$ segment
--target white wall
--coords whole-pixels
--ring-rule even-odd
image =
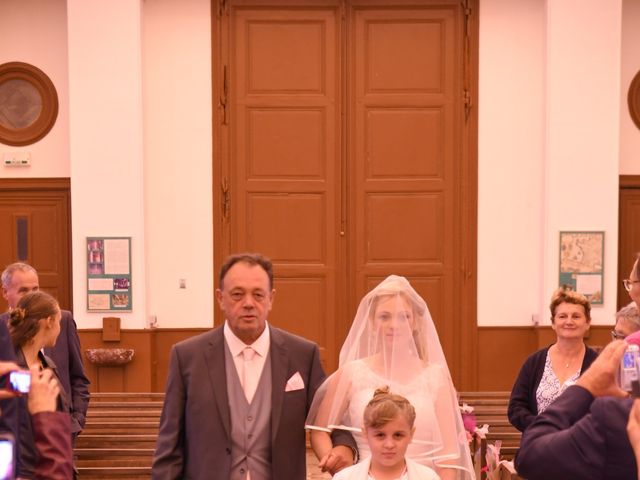
[[[605,230],[605,259],[604,304],[592,310],[593,323],[613,323],[617,280],[617,211],[620,102],[621,0],[567,0],[529,1],[481,0],[480,37],[479,230],[478,325],[530,325],[534,317],[547,324],[549,320],[546,306],[553,291],[558,285],[559,231]],[[504,85],[506,76],[512,88]]]
[[[593,323],[613,323],[616,309],[618,226],[618,180],[620,93],[621,0],[549,0],[548,5],[548,93],[547,210],[547,247],[545,259],[545,282],[547,293],[558,285],[558,232],[562,230],[605,230],[604,275],[604,304],[592,310]]]
[[[546,15],[544,2],[537,0],[482,0],[480,11],[479,92],[479,108],[478,263],[478,325],[530,324],[532,315],[537,313],[542,290],[542,254],[544,198],[545,130]]]
[[[69,157],[68,102],[68,74],[67,53],[66,0],[0,0],[0,64],[17,61],[31,64],[41,69],[52,81],[57,91],[59,106],[58,117],[54,126],[46,136],[34,144],[26,146],[11,146],[0,143],[0,158],[7,152],[30,152],[32,164],[29,168],[0,166],[0,177],[70,177]]]
[[[143,2],[143,67],[145,159],[145,193],[148,314],[156,316],[160,327],[210,327],[213,323],[213,284],[212,141],[211,32],[210,0],[155,0]],[[179,289],[180,278],[186,279],[186,289]]]
[[[119,313],[124,328],[143,328],[146,324],[146,301],[144,180],[141,45],[141,8],[139,0],[122,0],[111,2],[100,0],[67,0],[68,24],[70,107],[70,153],[71,175],[73,287],[74,311],[82,328],[101,327],[104,313],[87,312],[86,257],[86,236],[131,236],[131,259],[132,313]]]
[[[640,130],[633,122],[630,117],[627,102],[628,88],[633,78],[640,70],[640,0],[623,0],[622,27],[622,48],[621,93],[620,102],[621,106],[620,117],[620,175],[640,175]]]

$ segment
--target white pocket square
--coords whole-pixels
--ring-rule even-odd
[[[297,372],[286,382],[285,392],[294,391],[304,389],[305,385],[303,380],[299,372]]]

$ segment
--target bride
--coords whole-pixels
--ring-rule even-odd
[[[389,386],[390,390],[407,398],[416,409],[415,435],[407,451],[407,457],[434,469],[443,480],[454,479],[474,480],[475,476],[455,391],[434,324],[425,302],[404,277],[391,275],[365,296],[361,302],[349,333],[341,350],[338,370],[327,379],[316,393],[307,420],[307,427],[311,432],[311,445],[322,466],[331,449],[330,432],[336,428],[352,432],[357,443],[361,460],[371,454],[362,432],[363,411],[377,388]]]

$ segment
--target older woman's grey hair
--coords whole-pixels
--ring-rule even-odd
[[[640,312],[635,302],[631,302],[616,312],[616,326],[615,331],[619,330],[626,336],[636,331],[640,330]]]

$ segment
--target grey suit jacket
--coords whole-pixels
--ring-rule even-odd
[[[217,328],[174,345],[171,351],[165,398],[156,450],[152,470],[152,478],[158,480],[181,479],[228,480],[231,462],[230,413],[226,382],[223,328]],[[306,447],[304,423],[315,392],[325,377],[320,363],[318,347],[314,343],[270,326],[270,353],[272,372],[272,404],[271,419],[272,479],[306,480]],[[286,382],[298,371],[304,381],[304,389],[285,392]]]

